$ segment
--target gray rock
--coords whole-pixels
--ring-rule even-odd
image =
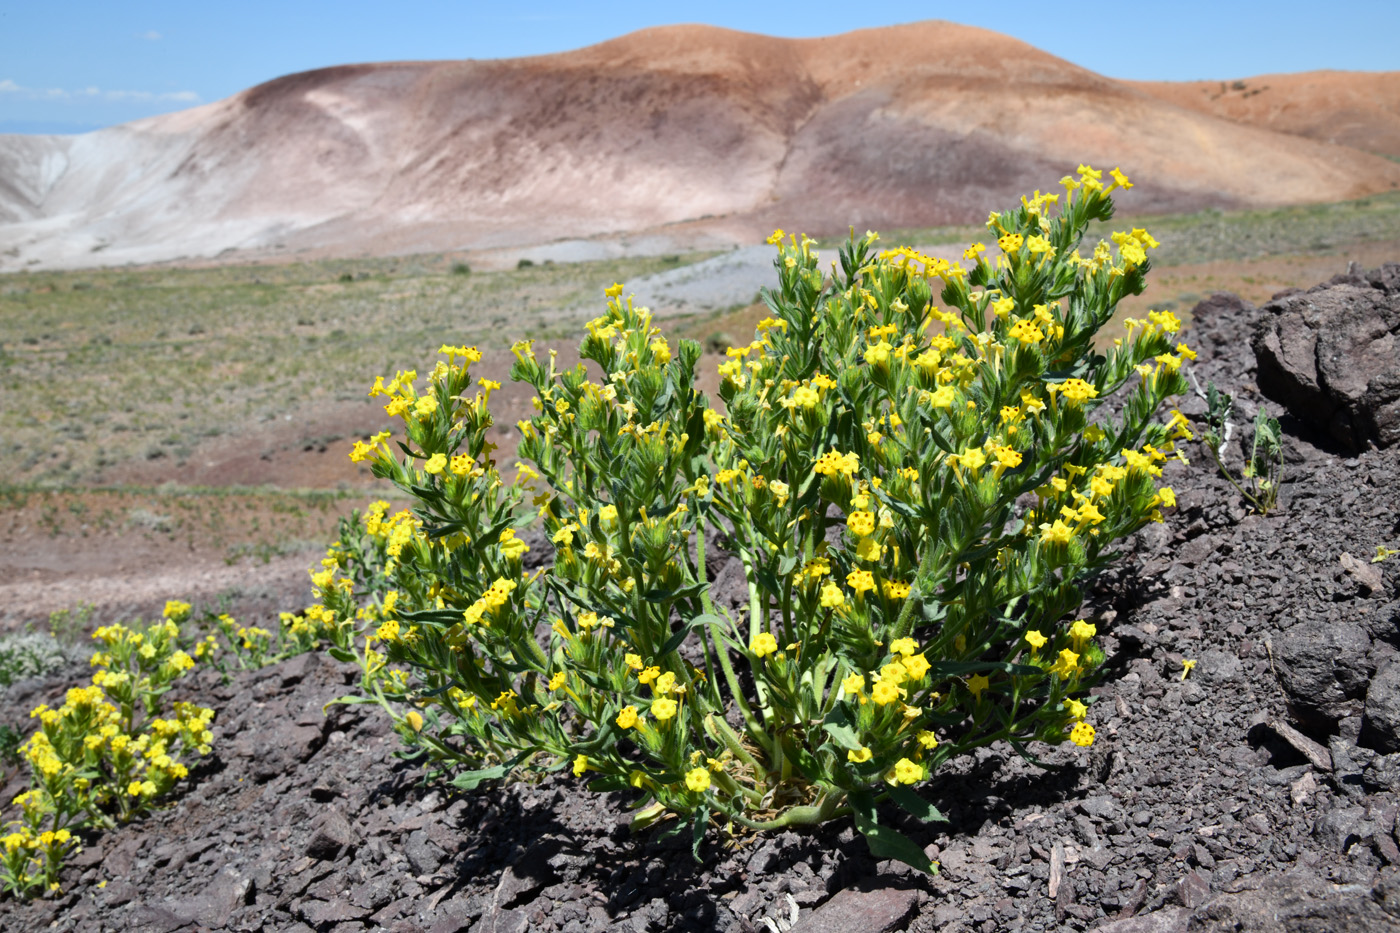
[[[358,835],[345,817],[338,810],[331,808],[317,821],[310,840],[305,850],[305,856],[319,860],[332,860],[345,848],[354,847],[358,842]]]
[[[1360,712],[1373,669],[1367,657],[1371,640],[1364,629],[1351,623],[1312,621],[1298,624],[1289,629],[1275,645],[1278,674],[1283,687],[1300,718],[1331,731],[1333,722]]]
[[[1371,682],[1366,695],[1363,736],[1369,737],[1368,745],[1384,753],[1400,752],[1400,661],[1391,661],[1382,667]]]
[[[1195,913],[1188,928],[1191,933],[1294,933],[1298,931],[1326,931],[1330,933],[1374,933],[1397,930],[1400,926],[1395,916],[1386,911],[1385,894],[1378,885],[1374,890],[1365,885],[1330,884],[1305,871],[1295,871],[1271,875],[1255,887],[1234,893],[1217,895]]]
[[[415,874],[422,875],[433,874],[442,863],[446,854],[444,850],[432,842],[424,831],[420,829],[410,833],[403,846],[403,852]]]
[[[1285,406],[1295,417],[1356,452],[1372,441],[1383,448],[1400,440],[1400,296],[1385,289],[1383,280],[1394,275],[1389,266],[1345,283],[1321,285],[1305,293],[1285,296],[1263,305],[1252,343],[1258,363],[1257,385],[1265,396]]]
[[[1242,663],[1235,654],[1217,649],[1213,649],[1202,652],[1197,669],[1193,673],[1193,680],[1197,679],[1205,686],[1216,686],[1237,679],[1242,671]]]
[[[1167,908],[1139,916],[1113,921],[1095,928],[1095,933],[1186,933],[1192,915],[1192,911],[1182,908]]]
[[[864,933],[885,933],[902,928],[913,916],[918,906],[918,893],[913,890],[889,888],[875,888],[868,890],[848,888],[839,892],[826,903],[808,916],[800,918],[791,933],[849,933],[858,929]]]
[[[1359,806],[1340,806],[1328,812],[1318,819],[1314,826],[1313,835],[1321,843],[1336,851],[1344,852],[1353,844],[1361,839],[1366,830],[1365,809]]]
[[[1379,756],[1366,766],[1362,773],[1363,780],[1369,787],[1394,793],[1400,793],[1400,752]]]

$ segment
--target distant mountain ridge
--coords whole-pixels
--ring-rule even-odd
[[[1278,121],[1202,106],[1194,89],[1113,81],[997,33],[943,22],[924,22],[807,40],[780,39],[701,26],[651,28],[578,51],[523,59],[350,65],[285,76],[201,107],[76,136],[0,136],[0,270],[204,258],[500,249],[574,238],[647,233],[678,245],[751,241],[774,226],[812,231],[972,222],[1022,192],[1048,187],[1080,161],[1122,169],[1138,183],[1128,203],[1135,212],[1339,200],[1400,187],[1400,164],[1354,147],[1364,133],[1312,133],[1306,120]]]

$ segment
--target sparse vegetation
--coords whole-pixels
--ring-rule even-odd
[[[527,274],[513,271],[461,274],[444,256],[185,269],[159,267],[10,274],[0,278],[0,388],[7,400],[0,412],[0,432],[8,441],[0,455],[0,474],[11,480],[61,486],[92,481],[103,468],[134,461],[164,461],[178,469],[201,439],[272,422],[314,404],[364,398],[361,375],[418,359],[431,365],[423,347],[444,335],[492,351],[545,328],[571,333],[593,312],[589,305],[604,286],[617,279],[632,280],[677,264],[656,257],[534,267]]]

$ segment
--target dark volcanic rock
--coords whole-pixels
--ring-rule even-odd
[[[1263,305],[1253,342],[1258,364],[1258,387],[1267,397],[1285,406],[1296,418],[1353,451],[1364,449],[1369,441],[1385,447],[1400,441],[1400,294],[1396,288],[1400,265],[1389,264],[1369,273],[1347,276],[1301,293],[1278,298]]]
[[[1275,646],[1280,682],[1302,720],[1311,720],[1326,731],[1332,731],[1337,721],[1360,712],[1374,668],[1368,658],[1372,639],[1360,626],[1344,622],[1318,620],[1303,622],[1290,628]]]
[[[1400,752],[1400,660],[1390,662],[1381,668],[1371,682],[1366,695],[1365,710],[1365,730],[1362,739],[1369,738],[1368,744],[1382,752],[1389,753]]]

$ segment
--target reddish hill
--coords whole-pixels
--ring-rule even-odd
[[[1376,73],[1321,71],[1296,74],[1268,75],[1233,81],[1163,82],[1132,82],[1137,88],[1176,105],[1244,124],[1394,157],[1400,157],[1400,72]]]
[[[347,253],[502,247],[651,229],[679,242],[752,239],[776,225],[817,233],[857,226],[926,225],[979,220],[987,209],[1034,187],[1046,188],[1081,161],[1122,169],[1139,181],[1131,204],[1137,211],[1336,200],[1400,186],[1400,165],[1351,148],[1240,124],[1099,76],[1005,36],[949,23],[927,22],[811,40],[778,39],[700,26],[654,28],[570,53],[514,60],[354,65],[287,76],[203,107],[72,138],[0,137],[0,268],[144,261],[242,251],[242,255],[302,251]]]

